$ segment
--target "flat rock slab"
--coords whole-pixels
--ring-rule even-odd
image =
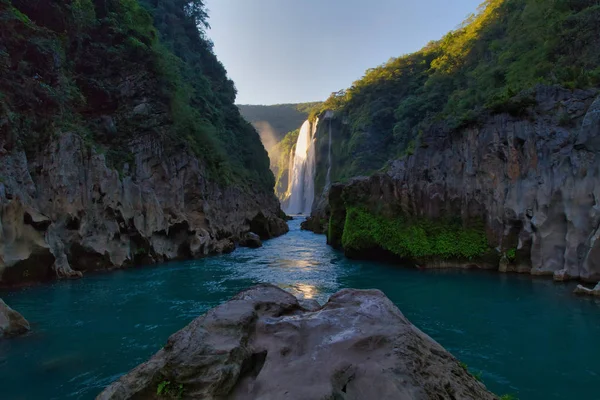
[[[398,309],[381,291],[345,289],[335,294],[322,308],[310,311],[302,307],[294,296],[274,286],[260,285],[240,293],[229,301],[209,311],[169,338],[166,346],[145,363],[140,365],[103,391],[97,399],[151,399],[158,398],[299,400],[322,399],[462,399],[498,399],[460,366],[457,360],[440,345],[409,322]]]

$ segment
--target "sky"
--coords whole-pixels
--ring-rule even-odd
[[[416,51],[432,40],[436,40],[457,27],[484,0],[240,0],[206,0],[211,28],[207,33],[215,45],[214,51],[238,89],[237,104],[266,104],[295,103],[325,100],[331,93],[348,87],[368,69],[384,63],[391,58]]]

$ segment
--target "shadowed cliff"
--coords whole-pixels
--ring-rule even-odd
[[[81,272],[201,256],[228,251],[250,229],[266,238],[286,232],[273,191],[274,179],[270,171],[268,157],[256,131],[240,115],[234,103],[236,91],[202,30],[208,20],[202,1],[88,0],[66,2],[1,0],[0,19],[3,27],[0,36],[0,284],[14,284],[60,277],[81,276]]]

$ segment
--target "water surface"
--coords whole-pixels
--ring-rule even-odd
[[[0,297],[30,320],[33,332],[25,337],[0,342],[0,399],[90,399],[95,397],[105,386],[158,351],[170,335],[207,310],[255,283],[270,282],[285,288],[298,295],[324,302],[334,292],[344,287],[382,289],[411,321],[439,342],[474,371],[481,371],[481,377],[490,390],[500,394],[514,393],[522,400],[576,399],[597,399],[600,379],[600,301],[572,296],[573,285],[554,284],[551,280],[476,271],[422,271],[377,263],[347,260],[339,253],[326,246],[324,237],[301,231],[297,220],[290,223],[291,234],[269,241],[259,250],[240,249],[230,255],[88,276],[79,281],[62,281],[47,285],[0,293]]]

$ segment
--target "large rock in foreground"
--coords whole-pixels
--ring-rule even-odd
[[[451,354],[409,322],[382,292],[375,290],[363,291],[347,289],[337,293],[319,310],[311,312],[301,307],[294,296],[272,285],[260,285],[239,294],[229,301],[211,310],[169,338],[166,346],[145,363],[139,366],[103,391],[97,399],[150,399],[162,396],[203,399],[299,399],[497,399],[484,386],[465,371]]]
[[[27,320],[20,314],[11,308],[0,298],[0,338],[5,337],[11,337],[20,335],[25,333],[30,330],[30,326]]]

